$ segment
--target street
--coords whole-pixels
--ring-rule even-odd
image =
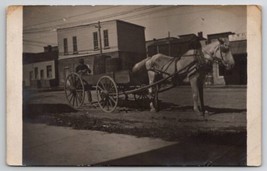
[[[193,113],[191,91],[189,87],[185,86],[175,88],[169,91],[160,94],[160,111],[156,113],[150,112],[146,103],[138,103],[133,101],[131,97],[126,102],[122,100],[117,110],[113,113],[104,113],[97,106],[97,104],[91,105],[87,103],[80,109],[76,110],[70,107],[65,99],[63,91],[27,93],[24,93],[24,135],[23,134],[24,163],[30,165],[149,165],[212,165],[216,166],[223,165],[246,165],[246,88],[205,88],[205,105],[210,114],[204,118]]]

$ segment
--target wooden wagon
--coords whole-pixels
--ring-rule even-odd
[[[88,91],[96,91],[97,101],[101,109],[105,112],[113,112],[116,108],[118,104],[120,96],[124,96],[127,100],[129,94],[133,94],[136,100],[142,100],[143,98],[147,98],[147,87],[141,85],[148,84],[144,82],[146,81],[141,82],[135,78],[130,70],[122,70],[124,71],[119,71],[101,74],[95,75],[83,75],[73,72],[68,75],[65,81],[65,93],[67,100],[72,107],[77,108],[81,107],[84,103],[87,90]]]

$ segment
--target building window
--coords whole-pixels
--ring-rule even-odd
[[[44,79],[44,70],[40,70],[40,78],[43,79]]]
[[[108,34],[108,30],[104,30],[103,32],[104,38],[104,47],[109,47],[109,43]]]
[[[33,71],[30,71],[29,74],[30,80],[33,80]]]
[[[67,38],[64,38],[64,54],[68,54],[68,43]]]
[[[47,78],[52,78],[52,67],[53,66],[49,65],[46,67],[47,73]]]
[[[73,38],[73,54],[77,54],[78,53],[77,42],[77,38],[75,35]]]
[[[97,32],[93,32],[93,38],[94,50],[98,50],[98,33]]]
[[[34,78],[37,79],[38,79],[38,68],[36,66],[34,69]]]

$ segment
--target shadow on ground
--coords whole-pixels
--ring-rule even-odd
[[[172,103],[161,103],[162,105],[161,111],[168,111],[177,113],[177,115],[187,112],[184,118],[169,117],[168,114],[163,112],[162,117],[153,114],[144,116],[142,120],[138,119],[138,115],[135,119],[136,112],[131,112],[129,116],[124,117],[124,113],[118,112],[114,114],[105,114],[101,113],[93,114],[89,114],[88,110],[83,109],[79,110],[76,110],[65,104],[28,104],[23,107],[24,112],[23,115],[23,120],[35,123],[45,123],[49,125],[71,127],[75,129],[104,131],[105,132],[133,135],[141,137],[150,137],[161,138],[165,140],[176,140],[183,136],[198,134],[202,132],[206,132],[210,133],[212,130],[216,130],[220,132],[228,132],[232,131],[237,132],[245,129],[243,124],[232,123],[225,123],[229,126],[225,126],[224,123],[219,120],[210,122],[202,117],[198,117],[194,115],[186,115],[190,112],[192,112],[192,106],[179,106]],[[213,111],[212,115],[223,113],[230,113],[234,114],[246,111],[245,109],[214,108],[209,107],[208,111]],[[130,101],[130,110],[135,111],[140,108]],[[126,102],[123,106],[129,107]],[[93,109],[92,112],[96,112]]]
[[[77,112],[77,110],[73,109],[73,108],[66,104],[24,104],[23,107],[23,116],[27,116],[31,117],[43,115],[46,115],[58,113],[66,113]]]
[[[117,159],[100,163],[95,164],[95,166],[246,166],[246,132],[232,134],[230,133],[226,134],[208,134],[206,135],[200,134],[196,136],[188,138],[173,145],[150,151],[138,154]]]
[[[123,101],[119,103],[119,107],[124,107],[128,109],[130,111],[139,110],[137,111],[142,111],[149,110],[149,102],[147,101],[133,101],[127,100],[129,101]],[[164,102],[160,101],[159,111],[172,111],[193,112],[193,106],[182,106],[172,103]],[[246,109],[225,108],[219,108],[215,107],[205,106],[205,111],[206,109],[209,113],[209,115],[212,115],[224,113],[237,113],[246,112]]]

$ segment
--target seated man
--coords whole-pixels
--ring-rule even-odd
[[[76,73],[85,74],[90,74],[91,72],[90,68],[85,64],[84,63],[84,59],[79,59],[79,64],[76,68]]]
[[[79,64],[76,68],[76,73],[83,75],[90,74],[91,72],[90,68],[85,64],[84,63],[84,59],[79,59]],[[89,103],[92,103],[92,97],[90,89],[91,89],[91,86],[89,85],[84,81],[84,85],[85,89],[87,92],[88,99]]]

